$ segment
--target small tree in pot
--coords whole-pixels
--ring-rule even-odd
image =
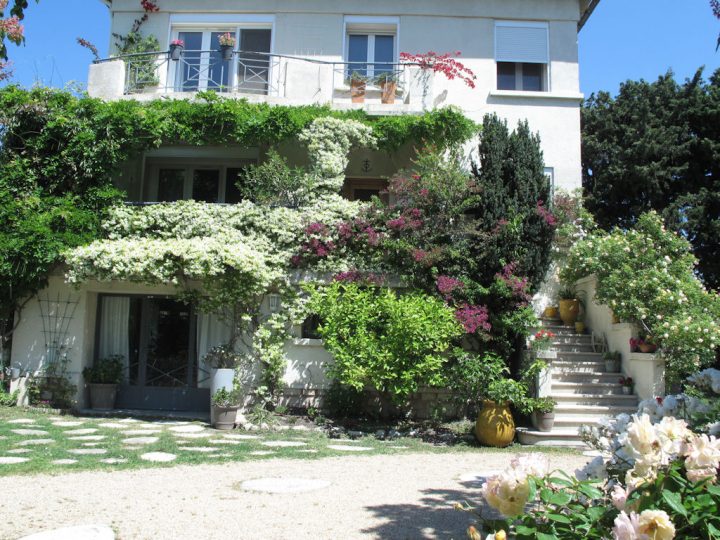
[[[214,422],[214,428],[221,430],[229,430],[233,429],[242,398],[242,395],[239,389],[229,390],[225,388],[220,388],[212,395],[212,402]]]
[[[117,393],[117,387],[123,379],[124,364],[122,356],[114,355],[106,358],[97,360],[92,367],[83,368],[83,376],[90,389],[90,400],[91,408],[96,409],[114,409]]]
[[[621,365],[621,353],[616,351],[608,351],[603,354],[603,359],[605,363],[605,368],[606,372],[611,373],[619,373]]]

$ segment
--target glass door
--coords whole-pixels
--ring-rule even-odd
[[[266,54],[271,52],[271,29],[242,29],[240,33],[240,51],[244,51],[240,55],[237,62],[238,76],[238,87],[240,91],[264,95],[268,93],[270,78],[270,57]]]

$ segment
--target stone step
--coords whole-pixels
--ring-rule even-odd
[[[604,406],[631,407],[637,409],[638,399],[636,395],[610,394],[571,394],[551,393],[551,397],[558,403],[556,410],[569,406],[575,406],[584,410],[587,410],[592,407],[606,407]]]
[[[605,371],[604,363],[590,362],[571,362],[553,361],[551,365],[551,370],[553,374],[553,378],[555,378],[555,374],[561,375],[574,374],[605,374],[614,375],[616,382],[623,374],[619,372],[609,372]]]
[[[553,345],[572,344],[592,344],[592,336],[584,334],[558,334],[552,341]]]
[[[577,429],[569,428],[556,428],[555,425],[550,432],[543,432],[534,430],[530,428],[517,428],[518,439],[521,444],[528,445],[543,446],[564,447],[581,448],[586,449],[587,447],[584,442],[580,439]]]
[[[560,416],[568,418],[587,415],[590,416],[615,416],[622,413],[633,414],[637,412],[637,405],[579,405],[559,403],[555,410],[556,419]]]
[[[574,327],[561,325],[543,325],[540,327],[535,328],[535,331],[542,330],[547,330],[552,332],[557,335],[568,336],[583,336],[587,334],[577,334]]]
[[[609,373],[604,371],[598,371],[590,370],[578,371],[570,368],[552,369],[552,384],[560,383],[575,384],[617,384],[619,379],[623,375],[620,373]]]
[[[557,357],[558,361],[573,362],[573,363],[582,362],[597,362],[604,365],[603,354],[598,352],[574,352],[558,351]]]
[[[558,355],[564,354],[569,352],[572,353],[595,353],[594,349],[590,343],[584,343],[561,343],[553,344],[552,347],[553,350],[557,351]]]
[[[577,395],[586,394],[619,395],[624,395],[622,392],[622,386],[615,380],[592,382],[585,382],[584,377],[578,376],[576,381],[557,381],[553,379],[551,387],[551,391],[552,395]],[[612,374],[604,374],[607,375],[614,375]]]

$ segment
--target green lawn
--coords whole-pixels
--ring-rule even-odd
[[[516,445],[502,450],[481,447],[467,441],[451,446],[437,446],[412,438],[402,438],[391,441],[381,441],[369,436],[353,441],[346,439],[330,439],[322,432],[297,430],[248,432],[240,430],[218,431],[201,422],[152,421],[136,419],[59,416],[15,408],[0,408],[0,462],[7,458],[22,458],[27,460],[20,463],[0,463],[0,476],[43,473],[59,474],[82,470],[119,470],[149,467],[166,467],[181,464],[198,464],[278,458],[315,459],[331,456],[411,453],[418,452],[450,453],[457,452],[528,452],[530,448]],[[177,457],[171,462],[156,462],[144,460],[141,455],[153,452],[163,452]],[[365,450],[351,452],[331,448],[332,444],[349,447],[361,447]],[[533,449],[566,454],[575,451],[564,449]],[[138,437],[152,437],[153,441],[142,443],[131,440]],[[53,463],[57,460],[77,460],[72,464]],[[291,442],[298,446],[272,446],[278,443]],[[74,450],[98,452],[93,454],[74,453]],[[256,436],[256,439],[244,439],[248,435]],[[102,460],[118,460],[112,464]],[[70,421],[79,425],[64,425]],[[36,433],[22,431],[33,429]]]

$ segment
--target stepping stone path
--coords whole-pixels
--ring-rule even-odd
[[[213,452],[217,452],[219,449],[216,447],[197,447],[185,446],[181,446],[180,449],[189,451],[205,453]]]
[[[151,444],[155,443],[159,441],[159,437],[135,437],[131,438],[123,439],[122,442],[123,444],[134,445],[144,445]]]
[[[195,439],[206,438],[214,435],[215,434],[209,431],[204,432],[192,433],[173,433],[173,435],[179,438],[190,439]]]
[[[205,427],[198,425],[180,425],[178,426],[174,426],[169,428],[170,431],[177,433],[195,433],[205,431]]]
[[[276,453],[273,451],[253,451],[248,454],[258,456],[264,456],[274,454]]]
[[[70,453],[80,455],[98,455],[107,453],[107,449],[99,448],[82,448],[80,449],[72,449],[66,450]]]
[[[16,419],[10,420],[6,423],[11,424],[34,424],[37,422],[33,419],[29,419],[19,418],[21,419]]]
[[[355,446],[349,445],[328,445],[327,448],[339,451],[354,452],[372,451],[374,449],[370,447]]]
[[[82,443],[82,446],[85,447],[94,447],[98,446],[102,444],[101,442],[85,442],[87,443]]]
[[[207,442],[211,444],[216,444],[235,445],[244,444],[244,441],[240,440],[220,439],[212,439]]]
[[[118,464],[127,463],[128,461],[127,459],[121,458],[107,458],[99,460],[101,463],[110,464]]]
[[[17,444],[20,446],[41,445],[50,444],[56,441],[53,440],[55,439],[49,439],[45,438],[47,439],[34,439],[22,441]]]
[[[16,464],[23,463],[29,461],[29,458],[15,457],[10,457],[0,456],[0,464]]]
[[[74,459],[58,459],[51,462],[56,465],[69,465],[73,464],[78,463],[78,461]]]
[[[156,434],[162,432],[162,429],[135,429],[131,430],[123,431],[122,434],[127,436],[148,435]]]
[[[391,446],[388,448],[397,449],[407,449],[410,447],[404,446]]]
[[[33,452],[29,449],[10,449],[12,450],[7,450],[7,453],[10,454],[21,454]]]
[[[45,435],[49,435],[49,432],[43,430],[33,429],[12,429],[11,432],[18,435],[30,436]]]
[[[303,450],[299,450],[299,452],[304,453],[318,453],[318,450],[314,449],[301,449]]]
[[[98,429],[96,428],[84,428],[80,429],[68,430],[63,433],[67,436],[72,435],[87,435],[92,434],[98,431]]]
[[[80,421],[56,421],[52,423],[54,426],[63,427],[73,427],[81,425],[85,423],[86,422]]]
[[[296,478],[261,478],[247,481],[241,483],[241,489],[248,491],[257,491],[271,493],[297,493],[317,490],[329,487],[331,482],[324,480],[320,480]]]
[[[98,441],[102,440],[106,438],[104,435],[78,435],[80,436],[76,436],[68,437],[69,440],[86,441]]]
[[[127,424],[120,423],[114,422],[108,422],[104,423],[98,424],[98,426],[103,428],[118,429],[125,429],[128,427]]]
[[[115,534],[111,528],[103,525],[85,525],[81,526],[69,527],[47,531],[23,537],[19,540],[115,540]]]
[[[298,441],[266,441],[261,443],[262,445],[270,447],[294,447],[307,446],[307,443]]]
[[[139,423],[140,421],[136,419],[130,418],[127,418],[120,420],[119,423],[125,423],[123,424],[134,423]]]
[[[236,434],[226,434],[222,436],[224,439],[239,440],[247,440],[260,439],[261,437],[256,435]]]
[[[150,452],[141,455],[140,458],[147,461],[156,462],[168,462],[173,461],[178,457],[174,454],[162,452]]]

